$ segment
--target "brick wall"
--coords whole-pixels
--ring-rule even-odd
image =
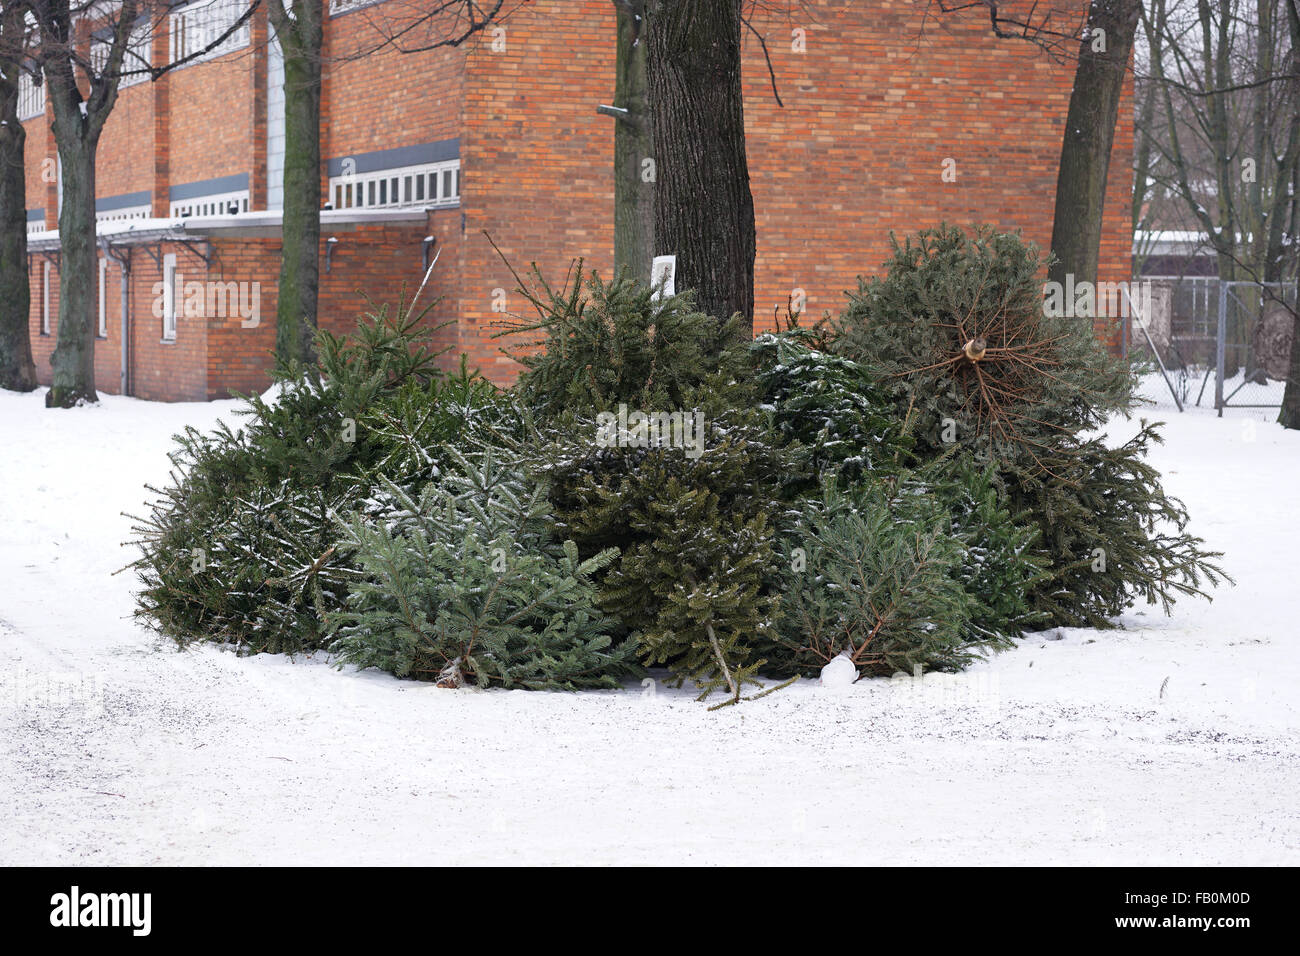
[[[45,224],[51,228],[55,225],[56,211],[47,205],[50,182],[54,168],[52,164],[55,154],[52,134],[49,127],[49,107],[47,102],[46,115],[27,120],[23,124],[25,132],[25,165],[26,205],[28,209],[45,209]]]
[[[119,91],[117,101],[104,126],[96,158],[96,191],[99,198],[153,189],[153,149],[155,122],[154,91],[150,82],[141,82]]]
[[[130,393],[145,399],[172,401],[201,401],[209,398],[204,357],[207,350],[207,325],[179,317],[176,342],[162,343],[162,319],[154,315],[154,306],[162,281],[161,256],[170,253],[177,254],[177,268],[185,280],[205,278],[202,260],[177,243],[164,243],[157,249],[159,264],[139,246],[131,250],[129,287]],[[121,361],[120,264],[111,260],[106,280],[106,336],[95,338],[96,389],[113,395],[119,392]],[[30,329],[38,380],[45,385],[51,384],[50,358],[57,340],[59,271],[51,264],[50,335],[41,334],[41,322],[44,255],[33,255],[30,282],[33,308]]]
[[[501,33],[487,36],[468,48],[464,128],[461,135],[461,205],[465,220],[458,346],[496,382],[510,381],[520,367],[500,352],[505,341],[496,337],[503,316],[493,308],[503,302],[509,314],[527,316],[528,310],[509,271],[482,234],[488,232],[521,276],[534,260],[548,281],[559,286],[574,258],[585,257],[585,267],[609,275],[613,259],[612,117],[595,114],[597,104],[612,102],[615,62],[613,5],[607,2],[553,2],[541,0],[513,13]]]
[[[184,244],[172,242],[130,248],[130,393],[140,398],[170,401],[199,401],[264,390],[268,385],[275,339],[275,315],[282,242],[275,236],[216,235],[211,240],[210,264]],[[421,242],[427,234],[445,233],[454,246],[449,209],[435,222],[367,223],[326,226],[322,235],[322,263],[328,238],[336,238],[330,273],[321,273],[320,326],[336,334],[351,332],[373,304],[394,310],[400,301],[410,302],[421,280]],[[97,389],[114,395],[120,390],[120,265],[112,261],[106,281],[107,336],[95,339]],[[57,337],[58,269],[51,266],[50,336],[40,334],[44,256],[36,255],[31,276],[33,350],[40,382],[50,384],[50,357]],[[167,254],[176,254],[178,279],[176,340],[163,342],[161,313],[162,261]],[[432,307],[423,321],[431,330],[455,317],[445,299],[435,304],[453,285],[440,260],[420,301]],[[455,330],[444,329],[434,336],[439,345],[451,345]],[[189,283],[200,283],[198,299]],[[443,257],[455,261],[453,247]]]
[[[426,234],[426,223],[325,225],[322,234],[322,265],[319,318],[320,326],[335,334],[349,333],[374,306],[387,306],[391,315],[401,301],[409,303],[421,279],[421,242]],[[245,238],[215,239],[212,265],[206,276],[214,282],[240,284],[245,303],[251,301],[252,289],[245,295],[242,287],[256,281],[260,321],[255,325],[234,309],[206,317],[208,398],[224,398],[235,392],[263,391],[268,385],[275,339],[275,316],[281,245],[279,238]],[[430,327],[446,319],[445,312],[435,307],[424,321]],[[421,300],[426,306],[436,297],[438,282],[432,279]],[[328,273],[323,271],[328,239],[336,239]]]
[[[256,64],[265,51],[247,49],[233,52],[214,60],[185,66],[165,75],[171,104],[169,133],[170,139],[169,173],[171,186],[251,171],[254,161],[252,153],[252,115],[249,106],[257,73]]]
[[[858,276],[879,272],[891,231],[908,232],[945,221],[1020,229],[1041,246],[1049,242],[1059,147],[1073,71],[1026,42],[994,38],[980,9],[921,20],[925,4],[908,0],[868,4],[829,3],[753,21],[767,41],[783,106],[776,105],[763,53],[751,35],[745,38],[744,73],[748,155],[757,216],[756,329],[769,328],[773,309],[803,289],[807,312],[837,311]],[[575,258],[608,275],[612,261],[612,119],[595,111],[613,98],[614,14],[609,0],[536,0],[515,10],[506,23],[454,49],[415,53],[375,52],[382,17],[414,9],[404,0],[392,0],[327,19],[322,157],[327,159],[460,137],[461,207],[433,210],[421,224],[350,226],[335,249],[332,273],[322,276],[321,323],[345,331],[365,307],[359,291],[390,304],[420,282],[420,240],[433,234],[442,252],[424,301],[441,297],[428,322],[454,322],[436,334],[451,367],[463,351],[495,381],[508,381],[519,368],[501,353],[499,309],[525,314],[514,280],[482,234],[489,231],[521,274],[534,259],[548,279],[559,284]],[[105,130],[97,170],[100,197],[151,189],[155,216],[167,214],[169,186],[248,171],[254,210],[265,204],[265,21],[259,11],[250,47],[124,90]],[[277,237],[220,234],[210,274],[181,250],[182,270],[206,281],[260,282],[261,325],[254,330],[210,318],[190,329],[182,317],[177,344],[164,346],[150,304],[158,266],[137,250],[132,288],[134,392],[146,398],[207,398],[266,386],[281,246]],[[1132,143],[1131,100],[1126,97],[1116,138],[1102,247],[1102,280],[1129,278],[1128,191]],[[28,206],[45,208],[48,225],[55,224],[56,185],[41,175],[41,160],[56,155],[46,119],[28,121]],[[96,347],[100,387],[114,391],[118,381],[117,265],[109,281],[109,334]],[[39,338],[41,256],[32,257],[34,353],[46,379],[52,339]],[[945,159],[955,163],[956,182],[942,179]],[[155,41],[155,61],[166,56],[167,37]],[[57,313],[57,272],[50,306]]]
[[[417,13],[423,13],[425,5],[409,0],[388,0],[384,3],[345,12],[327,19],[323,109],[328,119],[322,134],[322,155],[327,159],[454,138],[461,128],[465,48],[448,48],[406,53],[382,43],[383,37]],[[420,31],[403,38],[404,46],[418,47],[425,34]],[[385,16],[397,18],[389,24]]]
[[[38,380],[42,384],[51,385],[51,371],[49,360],[55,345],[58,327],[59,285],[56,259],[48,259],[42,254],[29,255],[29,282],[31,309],[31,318],[29,330],[34,361]],[[43,315],[48,315],[48,333],[44,331]],[[48,296],[45,294],[48,281]]]
[[[465,244],[460,207],[429,210],[426,234],[436,240],[435,250],[441,250],[430,274],[428,283],[419,303],[420,307],[431,306],[426,322],[432,331],[432,346],[442,354],[439,361],[442,367],[451,370],[458,368],[462,351],[459,334],[463,284],[461,273]]]
[[[132,249],[130,393],[140,398],[165,401],[202,401],[210,398],[205,362],[208,346],[206,321],[184,315],[184,282],[203,282],[207,277],[203,260],[188,248],[174,243],[163,243],[157,250],[159,263],[139,247]],[[175,341],[162,341],[161,299],[163,283],[162,256],[176,254],[176,269],[178,274],[177,329]],[[115,371],[111,381],[99,382],[105,391],[116,392],[119,348],[113,348],[111,359]],[[97,344],[97,370],[104,357]],[[117,308],[110,308],[110,316],[116,316]]]
[[[1055,63],[1031,44],[991,36],[986,13],[975,9],[922,22],[923,3],[884,0],[875,4],[815,4],[809,17],[758,17],[754,26],[766,36],[783,108],[775,103],[761,49],[751,36],[745,39],[744,72],[747,143],[757,222],[756,329],[770,328],[772,311],[796,289],[804,290],[809,314],[839,310],[858,275],[876,274],[887,255],[889,231],[908,232],[947,220],[965,226],[982,223],[1017,229],[1044,248],[1050,241],[1057,165],[1074,66]],[[469,51],[462,157],[462,203],[467,219],[461,345],[498,380],[509,379],[516,367],[500,358],[490,334],[493,290],[514,284],[480,233],[488,229],[518,268],[535,258],[550,278],[561,280],[571,258],[586,256],[587,265],[608,273],[612,260],[612,122],[594,109],[613,97],[614,13],[607,0],[538,0],[508,20],[503,51],[481,42]],[[1129,278],[1128,190],[1132,143],[1131,102],[1123,103],[1109,182],[1100,278],[1119,281]],[[944,160],[955,161],[956,182],[943,182]],[[794,52],[794,29],[803,30],[806,53]]]

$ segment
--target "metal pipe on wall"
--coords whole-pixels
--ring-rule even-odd
[[[129,341],[129,298],[130,276],[130,246],[126,247],[124,256],[116,254],[107,239],[101,239],[101,247],[106,256],[117,262],[121,271],[120,292],[120,331],[121,345],[119,394],[126,397],[129,393],[129,362],[130,358]]]

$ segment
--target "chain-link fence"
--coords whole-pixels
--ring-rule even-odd
[[[1124,339],[1127,347],[1149,355],[1159,371],[1168,393],[1151,395],[1160,405],[1171,401],[1180,411],[1187,407],[1211,407],[1221,416],[1225,408],[1270,409],[1280,406],[1288,372],[1297,305],[1296,283],[1225,282],[1215,277],[1194,276],[1182,277],[1148,276],[1140,280],[1151,285],[1140,298],[1148,315],[1135,308],[1125,324]]]

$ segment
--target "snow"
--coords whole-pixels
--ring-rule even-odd
[[[0,798],[1,864],[803,863],[1294,864],[1300,862],[1299,636],[1294,565],[1300,522],[1294,475],[1300,470],[1300,435],[1267,423],[1272,411],[1159,410],[1167,440],[1153,458],[1238,582],[1212,601],[1180,601],[1171,619],[1143,606],[1125,615],[1123,631],[1068,629],[1037,634],[961,675],[864,680],[837,692],[806,680],[766,697],[711,713],[689,693],[652,682],[618,691],[572,694],[438,689],[371,672],[337,671],[326,659],[240,658],[210,647],[177,653],[134,624],[124,541],[148,483],[166,480],[171,433],[232,417],[234,402],[165,405],[106,396],[98,406],[46,411],[42,392],[0,395]],[[1119,422],[1110,433],[1126,439],[1137,423]]]
[[[847,653],[843,652],[827,663],[820,671],[820,683],[822,687],[831,690],[841,690],[852,686],[858,679],[857,669]]]

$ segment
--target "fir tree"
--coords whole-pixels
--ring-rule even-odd
[[[747,346],[759,400],[771,411],[774,440],[785,443],[789,467],[787,485],[793,493],[815,492],[821,479],[833,475],[845,482],[864,480],[873,473],[889,473],[907,462],[912,441],[904,421],[896,417],[885,393],[877,383],[869,367],[824,350],[816,330],[795,327],[779,333],[762,335]]]
[[[1214,553],[1203,552],[1200,540],[1182,533],[1187,514],[1162,491],[1157,472],[1141,460],[1157,433],[1146,425],[1136,440],[1114,450],[1088,435],[1117,413],[1126,414],[1134,407],[1133,380],[1123,363],[1106,353],[1093,336],[1091,322],[1045,315],[1040,275],[1045,264],[1033,246],[1012,235],[985,228],[971,236],[946,225],[895,245],[886,276],[861,284],[833,331],[834,350],[873,368],[894,402],[896,415],[916,421],[914,450],[922,463],[950,455],[993,470],[994,486],[1017,521],[1038,526],[1038,552],[1047,573],[1026,584],[1032,611],[1043,624],[1104,626],[1139,595],[1168,609],[1176,595],[1206,595],[1202,587],[1222,578]]]
[[[1049,616],[1033,607],[1029,593],[1049,579],[1046,560],[1039,548],[1040,529],[1028,513],[1013,514],[999,488],[996,472],[991,466],[977,467],[967,456],[942,456],[928,465],[893,479],[890,501],[894,513],[943,520],[949,532],[964,545],[963,556],[952,572],[973,601],[965,633],[967,642],[1009,646],[1011,639],[1045,622]]]
[[[163,489],[149,488],[157,496],[134,529],[141,556],[132,564],[142,581],[136,614],[151,627],[183,644],[195,641],[227,642],[247,651],[291,652],[318,648],[328,640],[324,612],[338,606],[347,588],[333,517],[361,505],[370,494],[376,469],[389,468],[400,481],[432,473],[448,448],[478,434],[478,421],[510,419],[491,387],[468,375],[445,381],[416,314],[382,309],[362,320],[350,338],[319,334],[320,366],[277,365],[273,398],[252,395],[240,411],[245,422],[237,429],[223,422],[207,436],[190,427],[177,437],[170,483]],[[468,405],[478,403],[483,415],[467,415]]]
[[[478,465],[455,455],[457,469],[426,486],[418,501],[390,482],[384,482],[392,504],[376,517],[355,516],[344,525],[344,542],[360,572],[350,588],[346,609],[335,616],[341,660],[454,687],[469,682],[484,686],[554,689],[613,686],[635,672],[632,644],[613,647],[607,618],[595,607],[591,576],[618,556],[615,550],[605,550],[582,562],[572,541],[556,544],[547,537],[545,496],[509,468],[503,468],[489,451]]]
[[[785,584],[778,639],[767,651],[778,669],[811,675],[839,654],[847,655],[863,676],[888,674],[916,669],[956,669],[969,660],[966,631],[977,605],[953,570],[961,565],[966,546],[937,514],[899,515],[880,486],[842,491],[831,482],[820,499],[809,501],[793,534],[782,538],[780,558]]]
[[[594,441],[596,422],[576,418],[553,430],[535,448],[534,468],[550,485],[551,516],[557,535],[575,540],[584,555],[617,546],[623,554],[599,580],[599,606],[622,622],[622,632],[638,640],[647,664],[666,664],[680,680],[695,681],[704,696],[721,687],[733,703],[761,665],[752,648],[771,626],[777,598],[770,587],[773,530],[785,510],[777,490],[784,460],[773,443],[764,412],[728,410],[715,393],[701,390],[686,396],[708,423],[702,452],[697,458],[678,447],[602,447]]]
[[[649,286],[627,276],[606,282],[593,272],[584,277],[580,260],[573,283],[555,290],[534,267],[535,291],[519,281],[520,291],[536,311],[536,319],[511,322],[502,335],[525,336],[526,349],[516,337],[513,356],[525,367],[516,387],[522,399],[546,419],[566,412],[591,414],[614,409],[621,403],[640,409],[681,409],[688,394],[718,375],[727,380],[742,378],[741,353],[732,347],[748,338],[736,318],[724,323],[694,309],[690,292],[659,298]]]
[[[1212,598],[1206,589],[1230,578],[1218,564],[1221,553],[1204,551],[1203,540],[1185,532],[1189,517],[1182,503],[1162,490],[1159,473],[1146,460],[1151,445],[1162,441],[1155,426],[1143,421],[1134,437],[1114,449],[1098,438],[1079,441],[1071,448],[1064,474],[1059,479],[1033,470],[1009,469],[1005,480],[1011,506],[1032,518],[1041,537],[1040,551],[1050,562],[1050,572],[1028,590],[1031,607],[1045,619],[1059,625],[1104,628],[1139,598],[1170,613],[1177,595]]]
[[[957,227],[941,226],[900,242],[890,234],[893,251],[884,277],[862,282],[834,327],[832,350],[871,367],[894,401],[898,418],[914,421],[918,445],[937,455],[956,442],[982,464],[1012,460],[1050,471],[1060,439],[1104,424],[1110,414],[1133,408],[1132,383],[1126,367],[1098,345],[1089,322],[1044,315],[1041,275],[1046,265],[1033,245],[1014,235],[981,228],[971,237]]]

